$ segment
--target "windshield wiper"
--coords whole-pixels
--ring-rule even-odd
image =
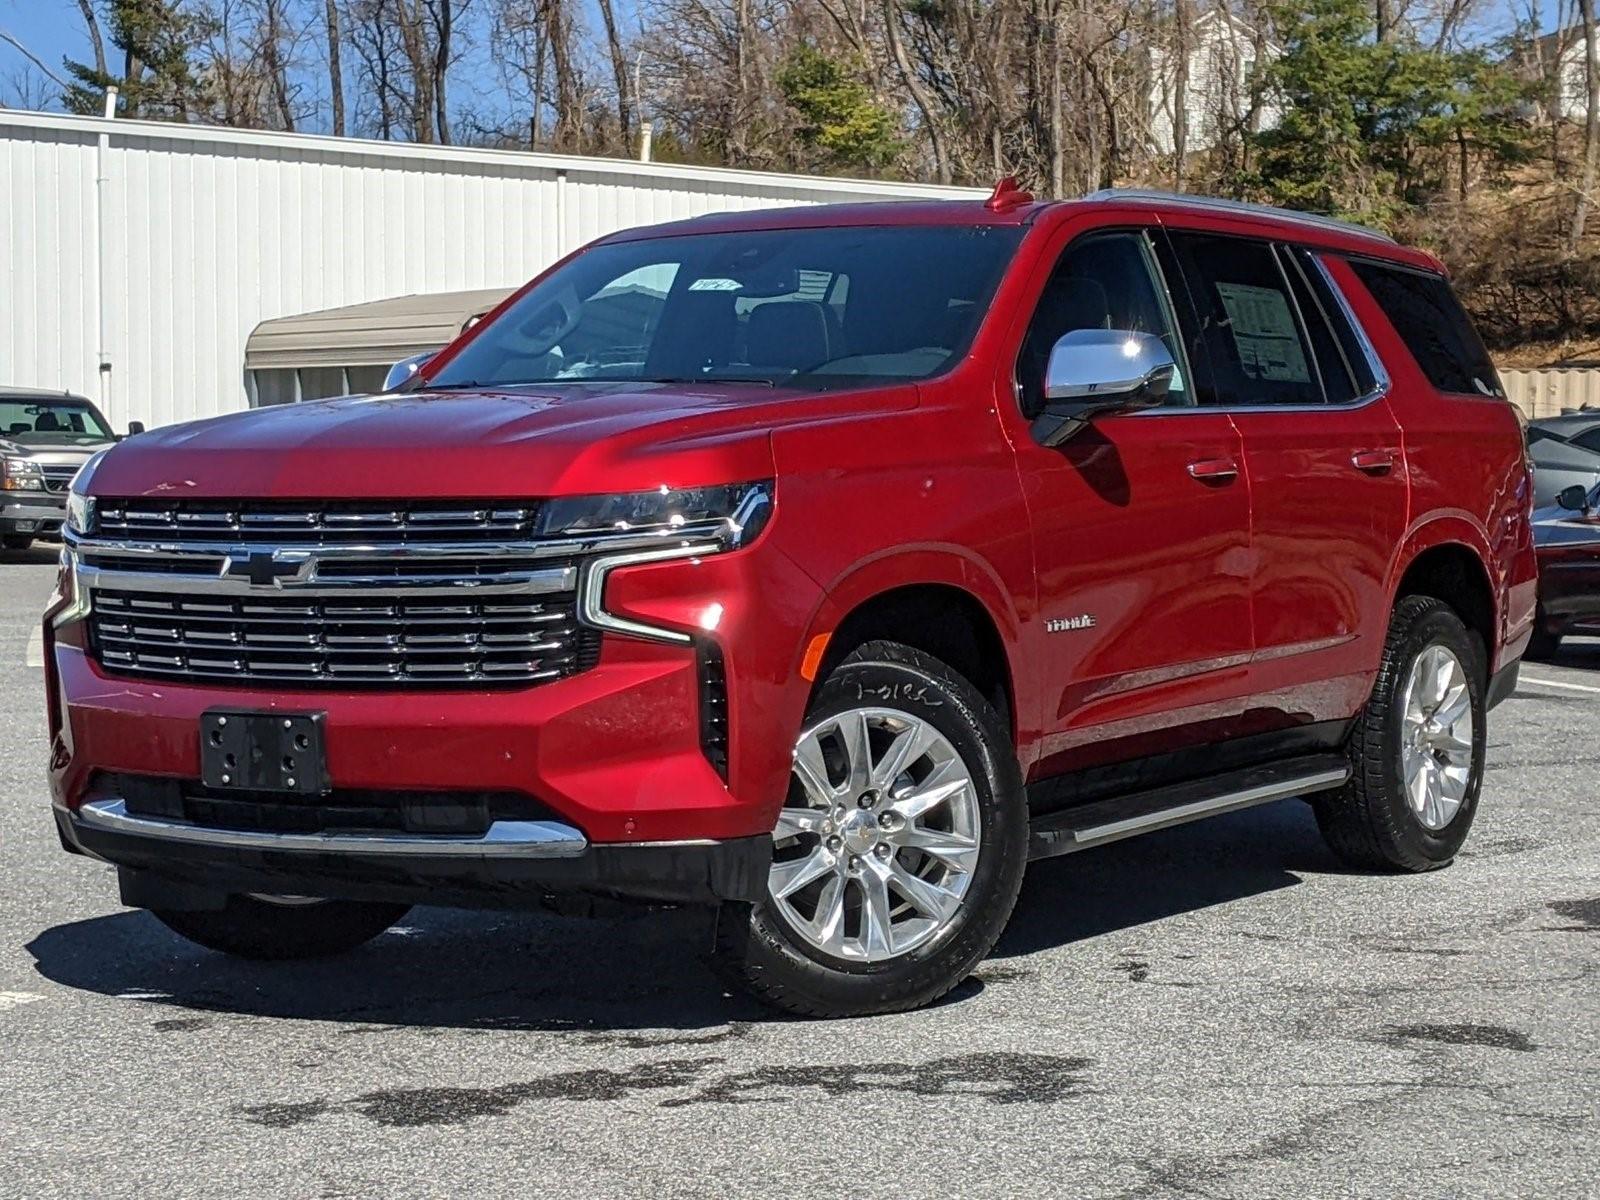
[[[775,388],[775,381],[768,377],[745,376],[719,376],[681,377],[650,377],[614,380],[620,383],[649,383],[670,385],[677,384],[698,384],[717,383],[740,384],[756,384]]]

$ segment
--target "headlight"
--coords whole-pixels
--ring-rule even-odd
[[[93,498],[76,491],[70,491],[67,498],[66,511],[66,527],[69,532],[81,535],[85,535],[91,532],[93,525],[95,502]]]
[[[7,457],[3,461],[3,473],[0,473],[0,490],[15,491],[45,491],[44,477],[38,464],[28,459]]]
[[[543,504],[538,521],[538,534],[547,537],[576,537],[632,534],[714,541],[727,550],[751,542],[771,516],[773,492],[771,480],[746,483],[681,489],[664,487],[648,492],[556,499]]]
[[[95,511],[95,499],[87,494],[90,481],[101,460],[109,450],[101,450],[84,462],[71,482],[67,501],[66,530],[77,535],[85,535],[93,531]]]

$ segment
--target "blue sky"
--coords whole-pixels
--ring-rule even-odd
[[[70,56],[81,61],[89,56],[88,44],[75,0],[0,0],[0,29],[18,39],[58,74],[64,74],[60,66],[62,59]],[[29,64],[13,46],[0,41],[0,103],[16,103],[13,81]],[[452,89],[455,100],[471,100],[474,90],[487,101],[494,82],[492,71],[466,70],[452,72]],[[1557,0],[1540,0],[1547,26],[1556,12]],[[620,23],[629,24],[633,4],[626,0],[618,5]],[[591,24],[598,28],[598,17]]]
[[[80,58],[88,56],[87,41],[74,0],[0,0],[0,28],[18,39],[58,74],[65,74],[59,66],[64,56]],[[14,47],[0,42],[0,78],[7,78],[26,65],[26,61]]]

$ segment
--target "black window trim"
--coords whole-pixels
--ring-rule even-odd
[[[1116,236],[1131,237],[1138,243],[1141,256],[1157,295],[1157,301],[1170,327],[1177,353],[1174,358],[1190,395],[1196,395],[1197,380],[1192,368],[1177,306],[1154,242],[1154,236],[1162,232],[1160,223],[1147,224],[1114,224],[1093,226],[1070,238],[1051,261],[1044,286],[1047,290],[1064,256],[1087,242],[1101,237]],[[1011,386],[1018,413],[1027,421],[1021,375],[1021,358],[1029,330],[1045,295],[1042,290],[1034,300],[1023,328],[1023,336],[1012,358]],[[1197,400],[1184,404],[1161,404],[1120,415],[1144,418],[1205,409]]]

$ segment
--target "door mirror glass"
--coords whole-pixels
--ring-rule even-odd
[[[1556,502],[1563,509],[1585,513],[1589,511],[1588,494],[1583,485],[1575,484],[1564,488],[1557,495]]]
[[[401,389],[415,377],[421,366],[433,358],[437,351],[427,351],[401,360],[392,366],[385,377],[383,387],[384,392],[393,392]]]
[[[1153,334],[1123,330],[1077,329],[1064,334],[1054,345],[1049,357],[1044,384],[1045,409],[1033,423],[1033,435],[1043,446],[1059,445],[1095,416],[1157,405],[1164,399],[1177,371],[1175,361],[1161,339]]]

